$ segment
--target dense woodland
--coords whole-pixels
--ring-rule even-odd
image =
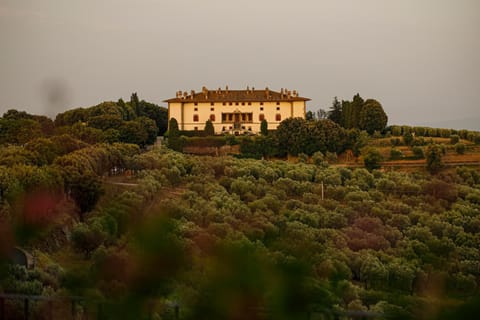
[[[0,292],[49,296],[80,296],[86,299],[76,305],[77,314],[94,317],[101,312],[93,306],[102,303],[102,317],[108,319],[175,318],[175,306],[180,306],[180,319],[308,319],[333,318],[334,313],[349,310],[370,311],[379,318],[398,319],[456,319],[478,306],[480,275],[480,173],[478,167],[443,168],[442,157],[448,151],[472,152],[480,140],[477,132],[413,127],[386,127],[386,118],[379,102],[361,99],[362,112],[352,111],[351,104],[360,103],[359,96],[349,103],[341,103],[340,118],[334,119],[335,101],[327,119],[288,119],[274,132],[264,131],[257,137],[185,137],[171,121],[167,146],[148,147],[166,130],[166,110],[138,99],[135,93],[129,102],[106,102],[93,107],[74,109],[58,115],[55,120],[11,110],[0,119],[0,266]],[[378,169],[384,159],[376,143],[387,143],[392,158],[408,157],[398,149],[407,147],[413,158],[425,158],[425,169],[408,172]],[[199,157],[178,152],[186,143],[240,144],[240,153],[235,157]],[[15,246],[27,249],[36,257],[36,267],[31,269],[8,263],[11,250]],[[338,158],[350,151],[366,167],[354,168],[337,165]],[[10,318],[21,318],[22,305],[14,301],[6,301],[6,309]],[[39,301],[32,308],[32,315],[39,319],[48,318],[48,304]],[[70,306],[59,302],[54,309],[57,318],[67,318]],[[378,114],[378,121],[367,124],[363,117],[374,118],[371,114]]]

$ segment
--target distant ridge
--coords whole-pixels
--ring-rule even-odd
[[[458,129],[456,130],[464,129],[476,131],[480,131],[480,116],[475,116],[477,117],[472,117],[452,120],[427,122],[416,124],[416,126],[423,126],[430,127],[439,128]]]

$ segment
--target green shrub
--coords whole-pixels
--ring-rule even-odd
[[[402,134],[402,127],[400,126],[392,126],[391,129],[392,135],[395,136],[401,136]]]
[[[426,141],[425,141],[424,137],[418,137],[420,138],[415,138],[413,142],[412,141],[412,146],[422,146],[426,145]]]
[[[414,127],[414,131],[416,136],[422,137],[426,135],[427,129],[428,128],[422,127]]]
[[[308,155],[307,155],[304,153],[300,153],[298,156],[298,161],[302,163],[307,163],[308,161]]]
[[[474,135],[473,141],[476,145],[480,145],[480,136],[478,133],[475,137]]]
[[[458,143],[460,139],[459,135],[451,135],[450,138],[450,144],[454,145]]]
[[[226,137],[225,135],[225,140],[227,145],[233,146],[234,145],[238,145],[239,143],[238,139],[234,136],[236,135],[227,135]]]
[[[457,154],[464,154],[466,149],[466,146],[462,143],[456,143],[455,146],[455,150]]]
[[[195,147],[220,147],[226,144],[226,140],[225,137],[221,136],[209,136],[207,137],[193,137],[185,138],[185,142],[184,146]]]
[[[398,138],[392,138],[391,137],[390,142],[392,146],[397,146],[401,145],[401,140]]]
[[[410,131],[409,131],[405,133],[404,132],[403,138],[404,144],[408,146],[411,145],[412,145],[413,141],[414,141],[414,137]]]
[[[403,158],[403,154],[399,149],[393,148],[392,148],[390,152],[390,159],[393,160],[398,160],[402,158]]]
[[[416,159],[423,159],[425,157],[424,154],[423,148],[422,148],[418,146],[414,146],[412,149],[413,154]]]
[[[312,160],[313,164],[318,165],[323,165],[324,161],[325,163],[325,158],[323,154],[319,150],[312,155]]]
[[[364,156],[364,163],[367,170],[371,171],[375,169],[379,169],[380,167],[380,162],[384,160],[382,156],[378,150],[374,148],[369,148],[366,152]]]
[[[446,138],[450,137],[451,133],[451,129],[439,129],[439,133],[441,137]]]
[[[438,135],[438,130],[435,128],[428,128],[427,131],[429,137],[437,137]]]
[[[170,135],[167,142],[168,147],[176,151],[182,152],[184,147],[186,143],[186,139],[188,139],[184,136],[177,137],[175,136],[171,136],[171,133]]]
[[[327,161],[329,162],[327,163],[335,163],[338,159],[337,154],[334,152],[329,152],[327,151],[325,156]]]

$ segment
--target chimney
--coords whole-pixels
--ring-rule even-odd
[[[226,86],[226,89],[225,90],[227,94],[229,92],[229,88],[227,84]]]
[[[193,90],[191,90],[191,99],[193,100],[194,99],[195,91]]]
[[[185,91],[182,98],[184,99],[188,96],[188,92],[186,91]]]
[[[293,95],[294,97],[298,97],[298,93],[297,90],[293,90]]]
[[[291,96],[291,91],[287,91],[287,96],[290,100]]]
[[[246,90],[248,94],[250,91],[249,86],[248,85]]]
[[[269,97],[269,89],[267,86],[265,89],[265,93],[267,100]]]

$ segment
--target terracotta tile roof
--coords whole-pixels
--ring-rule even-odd
[[[177,97],[165,100],[163,101],[168,103],[175,102],[256,102],[279,101],[309,101],[310,99],[299,96],[295,90],[292,92],[282,88],[280,92],[272,91],[267,88],[263,90],[248,89],[246,90],[235,90],[225,89],[209,90],[204,87],[201,92],[197,92],[191,91],[190,93],[178,91],[177,93]]]

